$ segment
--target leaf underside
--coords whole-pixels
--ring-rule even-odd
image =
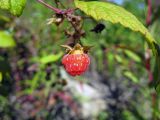
[[[87,2],[76,0],[75,1],[75,6],[85,13],[86,14],[92,17],[96,20],[99,21],[99,20],[103,20],[111,22],[115,24],[116,23],[118,23],[125,27],[137,32],[141,33],[146,39],[145,39],[147,42],[149,47],[152,49],[153,53],[156,57],[157,63],[159,67],[157,68],[160,69],[160,48],[158,44],[154,39],[147,29],[134,15],[123,8],[114,4],[107,2],[101,2],[93,1]],[[155,83],[155,87],[160,88],[160,73],[157,74],[159,75],[157,78],[154,83]],[[159,69],[158,72],[160,71]],[[159,89],[158,91],[160,91]]]

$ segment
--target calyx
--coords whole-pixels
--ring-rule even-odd
[[[68,45],[62,45],[60,46],[66,48],[67,55],[68,54],[79,54],[88,53],[88,52],[91,48],[92,47],[94,46],[83,46],[78,43],[73,47],[72,47]]]

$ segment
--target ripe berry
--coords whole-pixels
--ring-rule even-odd
[[[72,76],[80,75],[84,73],[87,70],[90,63],[90,59],[88,55],[85,53],[84,52],[83,46],[82,48],[80,44],[77,44],[72,48],[68,46],[62,46],[65,47],[69,48],[69,53],[65,55],[64,56],[62,59],[62,64],[63,64],[66,71]]]

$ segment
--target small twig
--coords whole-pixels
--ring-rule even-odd
[[[74,9],[69,9],[63,10],[53,7],[50,5],[46,3],[42,0],[37,0],[38,2],[44,5],[48,8],[54,11],[55,13],[60,14],[72,14],[74,11]]]
[[[42,0],[37,0],[38,2],[44,5],[55,12],[55,13],[59,14],[63,13],[61,12],[63,11],[57,8],[53,7],[50,5],[46,3]]]
[[[77,43],[80,39],[81,36],[84,36],[84,31],[82,31],[82,26],[81,22],[82,20],[81,16],[78,16],[74,15],[74,11],[78,9],[76,8],[77,9],[71,8],[63,10],[55,7],[53,7],[50,5],[46,3],[42,0],[37,0],[38,2],[42,4],[48,8],[52,10],[57,14],[61,15],[68,20],[68,21],[74,29],[74,31],[73,35],[70,35],[73,37],[74,41],[74,43]],[[59,2],[62,6],[62,4],[59,0],[55,0],[55,1],[57,5],[58,8],[58,4]],[[51,21],[52,23],[52,18]]]

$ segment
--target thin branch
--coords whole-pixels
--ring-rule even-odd
[[[152,11],[151,0],[148,0],[148,8],[146,21],[147,26],[149,26],[151,22]]]
[[[62,10],[61,10],[57,8],[53,7],[50,5],[46,3],[42,0],[37,0],[38,2],[44,5],[55,12],[56,13],[61,14]]]

